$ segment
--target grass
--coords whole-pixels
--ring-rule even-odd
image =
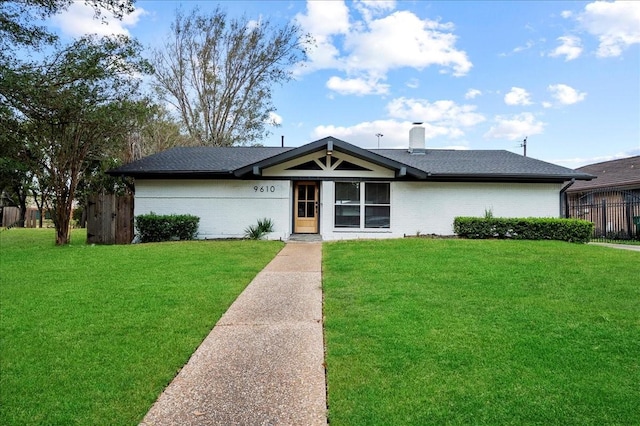
[[[480,241],[407,239],[403,240],[338,242],[325,244],[323,266],[329,417],[331,425],[520,424],[596,425],[611,424],[640,424],[640,308],[639,253],[602,247],[545,241]]]
[[[73,232],[71,246],[54,247],[54,230],[12,229],[0,233],[0,425],[46,424],[51,425],[137,424],[162,390],[172,379],[227,308],[251,280],[282,247],[281,243],[264,241],[184,242],[119,246],[89,246],[84,244],[85,236],[81,230]]]

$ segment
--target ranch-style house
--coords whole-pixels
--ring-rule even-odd
[[[135,216],[152,212],[159,214],[190,214],[200,217],[199,238],[235,238],[243,236],[246,228],[263,218],[270,218],[275,225],[274,232],[267,236],[271,239],[288,239],[294,234],[316,234],[324,240],[402,237],[408,235],[428,234],[453,235],[453,221],[456,216],[482,216],[489,210],[496,217],[559,217],[562,193],[568,181],[593,179],[592,175],[502,150],[453,150],[425,149],[425,127],[415,125],[410,132],[408,149],[364,149],[333,137],[328,137],[297,147],[183,147],[170,149],[111,170],[109,174],[129,176],[135,178]]]

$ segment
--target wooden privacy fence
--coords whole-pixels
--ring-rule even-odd
[[[87,207],[87,243],[92,244],[130,244],[134,236],[134,197],[130,194],[122,196],[118,196],[114,194],[97,194],[89,197]]]
[[[20,209],[17,207],[3,207],[2,223],[2,227],[10,227],[14,226],[18,223],[20,215]]]
[[[20,208],[11,206],[4,206],[2,214],[2,227],[13,227],[18,225],[20,217]],[[39,213],[38,208],[28,207],[26,212],[25,219],[24,227],[31,228],[36,228],[38,225]]]

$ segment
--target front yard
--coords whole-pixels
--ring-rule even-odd
[[[74,231],[69,247],[54,247],[54,230],[26,229],[0,230],[0,425],[55,424],[114,425],[137,424],[169,382],[237,296],[282,247],[280,242],[205,242],[201,241],[121,246],[87,246],[83,230]]]
[[[400,240],[325,243],[323,265],[330,425],[427,424],[640,424],[640,286],[638,278],[639,253],[602,247],[543,241],[483,241],[408,239]],[[0,424],[136,424],[234,299],[283,245],[278,242],[185,242],[120,246],[86,246],[82,231],[75,231],[70,247],[54,247],[53,230],[12,230],[0,232]]]
[[[567,425],[640,424],[640,272],[640,253],[570,243],[535,241],[405,240],[340,242],[325,244],[323,258],[329,409],[330,425],[427,424],[550,424]]]

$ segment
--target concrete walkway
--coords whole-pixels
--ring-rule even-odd
[[[290,243],[260,272],[219,321],[188,362],[146,415],[141,425],[327,425],[322,315],[321,262],[321,243]]]
[[[590,242],[589,244],[602,246],[619,249],[634,251],[640,251],[640,245],[630,245],[622,244],[606,243],[594,242]]]

